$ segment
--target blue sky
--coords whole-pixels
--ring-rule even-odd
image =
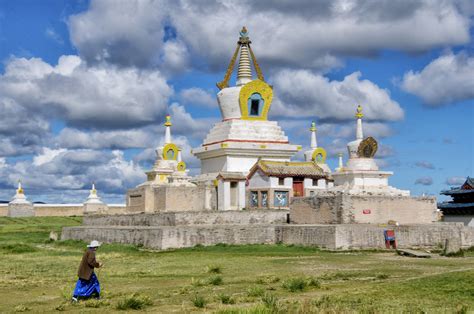
[[[473,176],[474,92],[473,5],[471,1],[255,1],[118,1],[12,1],[0,0],[0,200],[10,200],[18,179],[22,179],[28,197],[34,201],[57,202],[82,202],[87,196],[90,183],[95,181],[103,198],[109,202],[123,202],[123,192],[145,180],[143,171],[152,165],[155,149],[163,134],[162,120],[165,114],[170,113],[174,121],[173,136],[184,149],[184,157],[194,174],[199,173],[199,161],[190,154],[190,149],[199,145],[210,128],[221,117],[214,97],[218,90],[214,85],[223,77],[242,26],[248,27],[254,51],[266,78],[274,87],[275,98],[269,118],[279,121],[292,143],[309,146],[308,127],[313,119],[317,122],[319,144],[329,152],[329,166],[336,167],[336,152],[346,152],[345,144],[355,137],[354,111],[357,104],[364,106],[366,135],[374,136],[380,143],[377,161],[382,169],[394,171],[389,183],[418,195],[424,193],[438,195],[439,191],[461,183],[466,176]]]

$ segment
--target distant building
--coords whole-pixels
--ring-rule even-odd
[[[444,190],[439,194],[447,195],[451,196],[453,200],[444,202],[438,203],[438,207],[442,212],[444,217],[444,221],[451,222],[462,222],[468,226],[474,227],[474,179],[467,177],[465,182],[461,187],[452,188],[449,190]]]

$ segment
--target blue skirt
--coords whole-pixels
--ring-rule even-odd
[[[89,280],[79,279],[81,278],[78,279],[73,295],[75,297],[85,297],[85,298],[93,296],[99,297],[100,295],[100,284],[95,273],[92,273],[92,274]]]

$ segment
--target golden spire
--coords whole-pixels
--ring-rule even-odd
[[[362,113],[362,106],[360,105],[358,105],[356,114],[355,115],[356,118],[361,119],[364,115]]]
[[[18,180],[18,184],[17,193],[20,194],[24,194],[24,191],[21,184],[21,180]]]
[[[311,126],[309,130],[312,132],[313,132],[317,131],[315,122],[313,121],[312,120]]]
[[[167,126],[172,126],[171,119],[171,118],[169,114],[167,114],[165,118],[166,119],[164,125]]]
[[[232,74],[237,57],[240,49],[241,53],[247,54],[247,48],[250,54],[256,73],[257,71],[257,76],[259,80],[264,81],[264,77],[258,64],[252,49],[250,46],[251,42],[248,36],[248,32],[245,25],[240,32],[240,37],[237,43],[237,46],[235,50],[232,58],[225,74],[224,79],[216,84],[219,89],[225,88],[229,86],[229,81]],[[248,56],[244,56],[244,61],[247,62],[248,60]],[[248,74],[246,70],[244,74]],[[242,71],[240,71],[242,75]]]

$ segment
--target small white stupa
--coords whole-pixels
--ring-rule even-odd
[[[34,208],[32,203],[28,201],[24,193],[22,186],[21,181],[18,181],[18,186],[16,190],[16,194],[9,203],[8,208],[8,217],[22,217],[35,216]]]
[[[337,172],[333,173],[335,189],[343,190],[351,194],[366,194],[364,193],[391,195],[409,196],[410,192],[397,189],[388,185],[388,178],[394,173],[389,171],[380,171],[375,161],[374,156],[378,147],[377,141],[371,137],[363,138],[363,132],[362,119],[363,115],[361,106],[359,104],[355,116],[357,120],[356,133],[356,139],[347,144],[349,158],[346,167],[341,167],[341,163],[342,157],[340,157],[340,164]]]
[[[190,182],[190,178],[188,175],[189,170],[186,169],[186,163],[182,160],[181,149],[177,145],[172,142],[171,129],[172,124],[170,115],[167,115],[164,125],[165,129],[164,145],[155,149],[156,156],[156,160],[152,170],[146,172],[148,180],[141,185],[164,185],[187,186],[194,186],[194,184]]]
[[[108,206],[104,203],[102,202],[100,198],[97,194],[97,191],[95,187],[95,183],[92,183],[92,187],[90,191],[90,193],[87,199],[83,204],[84,208],[84,213],[88,214],[91,213],[103,213],[107,211],[108,210]]]
[[[309,130],[311,132],[311,136],[310,149],[305,151],[304,155],[307,162],[311,161],[317,164],[326,174],[330,174],[331,170],[326,162],[327,153],[325,149],[321,147],[318,147],[316,133],[317,131],[315,122],[313,121]]]
[[[30,204],[31,206],[31,202],[28,201],[24,193],[21,183],[20,179],[18,182],[18,187],[17,187],[15,196],[12,199],[9,204]]]

